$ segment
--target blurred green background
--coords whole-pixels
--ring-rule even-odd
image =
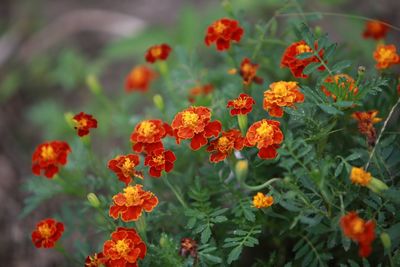
[[[134,125],[146,112],[146,106],[152,105],[151,97],[137,94],[126,94],[123,89],[125,77],[133,66],[144,62],[144,52],[150,45],[166,42],[175,48],[177,58],[204,50],[203,38],[206,27],[213,21],[227,15],[218,0],[117,0],[113,1],[101,0],[0,0],[0,204],[0,263],[5,265],[18,267],[39,266],[55,266],[62,260],[58,254],[43,250],[36,250],[31,243],[29,235],[37,220],[50,215],[56,208],[55,203],[48,203],[21,221],[18,216],[23,206],[23,200],[26,195],[21,189],[21,183],[30,175],[31,155],[36,145],[46,140],[61,139],[71,135],[71,130],[64,119],[64,112],[95,112],[100,124],[94,141],[98,152],[105,157],[111,156],[111,150],[121,144],[128,145],[128,137]],[[373,1],[311,0],[297,2],[306,13],[314,11],[357,14],[382,20],[400,27],[400,0]],[[371,52],[376,44],[372,41],[363,41],[361,35],[364,25],[363,21],[333,17],[320,16],[313,19],[313,25],[320,25],[329,35],[331,39],[357,55],[356,64],[372,68]],[[240,16],[250,24],[268,20],[285,2],[278,0],[231,0],[232,4]],[[101,101],[90,101],[94,97],[84,82],[89,74],[98,76],[110,101],[117,102],[122,111],[121,116],[110,112]],[[399,33],[390,35],[389,42],[399,44]],[[115,132],[111,126],[122,125],[129,120],[125,128]],[[189,90],[191,81],[181,86]],[[209,59],[208,65],[216,63]],[[163,88],[154,88],[157,92]]]

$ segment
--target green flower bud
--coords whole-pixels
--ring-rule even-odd
[[[391,239],[389,235],[385,232],[383,232],[380,236],[381,241],[383,245],[386,250],[390,250],[391,248]]]
[[[160,247],[163,248],[167,247],[169,242],[168,237],[165,233],[162,233],[159,241]]]
[[[235,166],[235,172],[236,176],[239,181],[245,181],[246,177],[247,179],[248,169],[248,161],[246,160],[238,160]]]
[[[65,112],[67,113],[64,113],[64,117],[68,125],[72,128],[76,127],[75,126],[75,123],[73,119],[74,116],[73,113],[69,112]]]
[[[100,95],[102,93],[102,89],[100,84],[96,76],[91,74],[86,77],[86,83],[92,93],[96,95]]]
[[[245,135],[247,130],[248,120],[248,119],[247,115],[241,115],[241,114],[237,116],[238,120],[239,127],[243,135]]]
[[[100,207],[100,203],[101,204],[99,200],[95,194],[93,193],[89,193],[87,196],[87,198],[89,202],[92,206],[96,208]]]
[[[153,101],[155,106],[162,112],[163,112],[165,107],[163,97],[159,94],[157,94],[153,96]]]
[[[389,188],[385,183],[380,180],[373,177],[372,177],[371,181],[368,183],[367,187],[371,190],[376,193],[381,193]]]

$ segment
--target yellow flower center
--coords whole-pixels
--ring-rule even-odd
[[[252,65],[247,63],[248,64],[244,64],[241,69],[242,71],[246,73],[251,72],[253,68]]]
[[[219,138],[218,141],[218,147],[222,148],[226,148],[231,142],[230,141],[227,137],[223,136]]]
[[[392,50],[394,49],[387,49],[383,47],[381,48],[380,48],[378,52],[380,59],[379,61],[391,61],[396,55],[395,51]]]
[[[267,123],[269,122],[264,121],[256,130],[257,135],[264,139],[264,138],[272,136],[274,131],[272,126]]]
[[[279,82],[274,86],[273,90],[274,94],[281,97],[286,96],[288,94],[288,90],[287,86],[283,83],[279,83]]]
[[[296,46],[296,53],[299,54],[305,53],[308,52],[312,52],[312,50],[308,45],[304,44],[299,44],[301,45]]]
[[[214,28],[215,32],[218,34],[220,34],[227,28],[225,24],[224,24],[220,21],[219,21],[215,23]]]
[[[82,128],[86,127],[88,123],[87,119],[83,118],[79,120],[74,120],[75,124],[77,128]]]
[[[134,162],[129,159],[130,158],[125,158],[125,160],[121,167],[122,173],[123,171],[124,176],[130,176],[130,175],[132,172],[135,166]]]
[[[353,233],[358,234],[363,232],[364,230],[364,221],[362,219],[358,218],[352,223],[352,227]]]
[[[48,145],[44,146],[43,146],[41,150],[41,157],[45,160],[54,160],[56,158],[56,154],[52,146]]]
[[[154,56],[152,57],[156,57],[156,58],[160,56],[162,53],[162,48],[158,46],[159,47],[152,48],[151,50],[151,54]]]
[[[141,202],[142,201],[140,197],[138,187],[129,186],[124,189],[124,195],[126,199],[126,202],[127,206],[139,205]]]
[[[38,230],[42,237],[44,238],[48,238],[52,236],[53,232],[52,228],[47,225],[49,224],[45,224],[40,226],[39,226]]]
[[[199,115],[191,111],[185,111],[182,116],[184,126],[192,128],[196,126],[199,119]]]
[[[143,136],[148,137],[154,134],[155,128],[156,130],[156,126],[153,122],[149,121],[143,121],[140,125],[138,130],[139,134]]]
[[[164,155],[157,155],[159,156],[155,156],[152,158],[154,162],[158,165],[162,165],[165,164],[165,159]]]
[[[128,254],[129,250],[129,246],[127,242],[126,243],[126,239],[122,239],[124,240],[118,240],[115,245],[115,248],[118,254],[120,255],[124,255]]]
[[[234,105],[240,108],[244,107],[246,105],[247,101],[247,99],[245,98],[240,98],[236,99],[233,101]]]
[[[361,168],[353,167],[351,171],[350,178],[353,183],[358,184],[364,186],[368,185],[372,178],[371,174],[370,173],[365,171]]]
[[[131,76],[132,80],[136,81],[140,81],[144,80],[144,72],[142,68],[138,67],[136,68],[132,71],[132,72]]]

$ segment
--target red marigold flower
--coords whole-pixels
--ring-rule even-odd
[[[137,263],[138,259],[144,259],[147,249],[146,245],[136,231],[134,229],[119,227],[111,234],[111,239],[104,242],[103,253],[109,260],[107,266],[114,267],[136,267],[139,265]]]
[[[153,150],[161,148],[162,149],[164,148],[161,141],[167,134],[172,136],[173,135],[171,127],[166,123],[164,123],[160,120],[144,120],[136,125],[134,130],[131,135],[130,139],[133,144],[133,150],[138,153],[143,152],[149,153]]]
[[[126,222],[138,220],[141,215],[143,210],[147,212],[151,212],[158,203],[158,199],[152,192],[143,190],[141,185],[137,184],[134,186],[128,186],[125,188],[123,193],[119,193],[113,197],[113,205],[110,207],[109,214],[112,218],[117,219],[121,214],[121,219]]]
[[[244,32],[243,28],[239,25],[238,21],[225,18],[216,21],[208,27],[205,39],[205,43],[208,47],[215,42],[217,50],[221,51],[228,50],[230,46],[231,41],[239,42],[241,39]]]
[[[37,224],[35,229],[32,233],[31,238],[32,236],[32,241],[37,248],[53,248],[62,235],[64,231],[64,224],[55,220],[51,218],[48,218],[41,221]]]
[[[258,84],[262,84],[263,80],[263,79],[257,76],[256,76],[258,68],[259,68],[259,64],[253,64],[250,60],[249,58],[244,58],[242,62],[241,61],[240,71],[240,75],[242,76],[244,84],[247,85],[251,84],[253,81]]]
[[[283,141],[283,134],[279,127],[280,126],[280,122],[272,120],[263,119],[252,124],[248,130],[246,134],[246,146],[255,146],[259,149],[258,156],[262,159],[273,159],[278,155],[276,150]]]
[[[209,158],[210,162],[216,163],[220,161],[223,161],[226,157],[230,155],[234,149],[239,150],[243,149],[245,138],[241,136],[241,132],[236,129],[232,129],[227,131],[222,132],[221,136],[216,139],[211,141],[208,146],[207,151],[212,152]]]
[[[358,122],[358,128],[359,132],[367,137],[368,144],[371,146],[374,146],[377,137],[376,130],[373,124],[375,124],[383,120],[382,119],[377,117],[378,111],[376,110],[370,110],[372,111],[362,112],[355,112],[352,114],[352,118],[356,119]]]
[[[388,68],[392,65],[400,63],[400,57],[397,53],[395,45],[387,45],[379,44],[373,54],[373,56],[377,63],[376,66],[377,69],[384,69]]]
[[[283,107],[294,107],[295,103],[304,102],[304,95],[300,92],[299,87],[297,82],[289,81],[291,82],[282,81],[277,82],[273,83],[269,86],[270,89],[264,92],[264,98],[263,105],[264,109],[268,111],[271,116],[278,117],[283,117]]]
[[[371,245],[375,238],[375,223],[371,220],[366,222],[358,216],[356,212],[352,211],[347,214],[340,219],[340,224],[343,231],[344,235],[348,237],[359,244],[359,255],[362,257],[368,257],[372,251]]]
[[[183,257],[187,257],[189,255],[192,257],[196,260],[197,260],[198,254],[198,245],[196,241],[190,238],[182,238],[181,241],[181,246],[179,251],[179,255]]]
[[[349,95],[351,92],[354,96],[358,94],[358,87],[356,87],[356,83],[354,79],[350,76],[346,74],[335,74],[337,75],[327,77],[324,82],[330,84],[335,83],[340,90],[346,91],[345,94],[344,99],[348,99]],[[337,100],[337,96],[331,93],[325,86],[321,86],[321,89],[327,97],[332,97],[335,102]]]
[[[201,95],[205,96],[213,92],[214,88],[213,85],[209,84],[205,85],[200,85],[190,89],[188,98],[189,102],[194,103],[197,97]]]
[[[100,253],[96,253],[93,255],[87,256],[86,260],[85,261],[85,267],[98,267],[109,266],[108,264],[108,260],[109,260],[101,251]]]
[[[150,47],[147,51],[145,55],[145,58],[147,62],[152,63],[156,62],[158,60],[166,60],[172,50],[170,46],[169,45],[164,43],[165,44],[155,45]]]
[[[246,94],[242,93],[243,94],[240,94],[238,98],[228,101],[227,106],[229,108],[233,108],[229,111],[232,116],[237,115],[245,115],[251,112],[252,108],[255,103],[254,99],[250,96]]]
[[[159,149],[152,151],[152,153],[147,155],[145,159],[145,164],[146,166],[150,166],[149,174],[154,177],[160,177],[163,170],[167,172],[169,172],[173,169],[176,158],[175,154],[171,151],[165,151],[162,149]]]
[[[59,167],[65,165],[67,162],[67,156],[71,149],[67,143],[62,141],[52,141],[40,144],[35,150],[32,157],[32,172],[36,175],[40,176],[43,169],[44,175],[48,178],[52,178],[59,171]]]
[[[146,92],[149,88],[151,82],[156,78],[156,74],[153,70],[143,64],[132,69],[130,73],[127,77],[125,83],[125,89],[127,92],[136,91]]]
[[[90,127],[91,128],[97,128],[97,120],[93,118],[93,116],[89,114],[83,113],[85,112],[79,112],[81,113],[75,115],[73,118],[74,124],[75,122],[75,127],[74,127],[77,131],[79,136],[81,137],[89,134]]]
[[[179,144],[182,139],[191,139],[191,148],[194,150],[198,150],[203,146],[207,144],[207,138],[217,137],[221,130],[222,126],[219,121],[214,121],[210,122],[211,116],[211,112],[208,108],[200,106],[198,107],[192,106],[180,112],[175,116],[171,125],[173,130],[176,141]]]
[[[311,63],[316,62],[321,62],[316,56],[312,56],[304,59],[298,59],[297,56],[303,53],[310,53],[314,51],[309,47],[303,39],[290,45],[285,51],[281,60],[281,67],[285,67],[289,68],[293,75],[297,78],[307,78],[308,76],[303,73],[304,68]],[[318,52],[320,57],[323,58],[323,51]],[[317,70],[325,70],[324,66],[320,66]],[[318,49],[317,45],[315,45],[315,49]]]
[[[385,24],[383,22],[376,20],[372,21],[370,21],[366,22],[365,27],[363,34],[363,37],[366,38],[371,38],[376,40],[385,38],[389,29],[389,27]]]
[[[137,177],[141,179],[143,179],[143,174],[135,169],[139,164],[140,162],[139,156],[135,154],[130,154],[128,155],[124,155],[118,156],[108,162],[108,168],[115,172],[118,177],[120,181],[124,182],[127,186],[132,180],[132,177]]]

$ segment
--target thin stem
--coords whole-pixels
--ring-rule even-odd
[[[269,180],[262,184],[254,186],[248,185],[244,182],[241,183],[242,186],[247,189],[253,191],[257,191],[262,189],[268,186],[277,181],[283,180],[280,178],[273,178]]]
[[[183,198],[179,192],[173,186],[169,181],[167,177],[167,175],[163,175],[163,177],[162,179],[164,182],[171,190],[175,195],[178,200],[185,209],[189,208],[188,207],[186,203],[183,199]]]
[[[390,119],[394,113],[395,110],[400,103],[400,96],[399,98],[395,104],[390,111],[388,116],[384,122],[383,126],[378,137],[375,145],[373,148],[373,149],[370,154],[369,159],[365,167],[365,170],[367,170],[369,166],[373,156],[374,156],[376,149],[377,145],[378,146],[384,131],[386,131],[385,130]]]

